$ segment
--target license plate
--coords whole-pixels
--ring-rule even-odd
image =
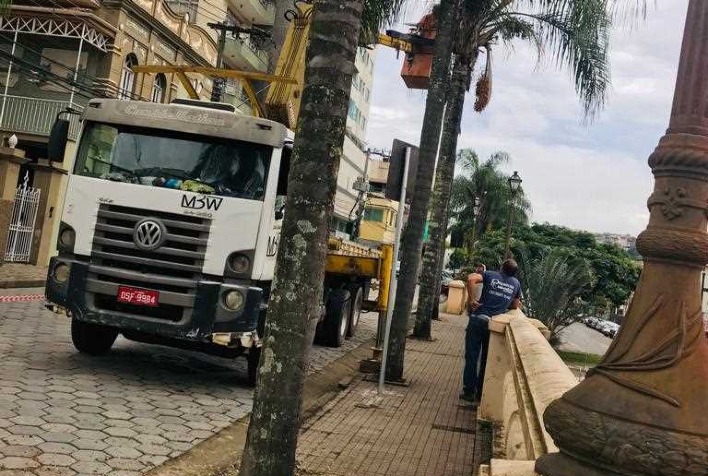
[[[137,305],[157,307],[158,305],[159,291],[148,290],[123,286],[118,287],[117,301],[119,302]]]

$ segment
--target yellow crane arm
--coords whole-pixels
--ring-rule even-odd
[[[379,33],[378,38],[378,44],[409,53],[413,53],[413,47],[412,43],[403,39],[399,38],[395,38],[384,33]]]

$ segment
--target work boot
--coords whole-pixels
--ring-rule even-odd
[[[475,406],[479,406],[479,401],[477,400],[472,392],[464,392],[464,391],[460,394],[459,398],[464,401],[469,403]]]

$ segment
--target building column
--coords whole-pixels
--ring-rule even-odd
[[[648,227],[637,239],[637,248],[644,258],[644,270],[621,329],[601,362],[584,381],[549,406],[544,415],[545,426],[561,451],[537,460],[536,471],[543,476],[705,476],[708,466],[708,341],[704,333],[701,306],[701,273],[708,260],[708,83],[708,1],[690,0],[669,129],[648,161],[655,178],[655,189],[648,201],[650,216]]]
[[[25,153],[21,149],[5,148],[0,148],[0,265],[3,264],[7,241],[9,226],[12,218],[13,204],[18,182],[20,167],[25,161],[24,157]]]
[[[53,167],[48,160],[40,159],[38,164],[33,166],[34,174],[33,187],[41,190],[30,256],[30,263],[41,266],[47,266],[50,258],[54,253],[62,206],[63,180],[67,173],[64,169]]]

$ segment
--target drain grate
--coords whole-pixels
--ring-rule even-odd
[[[494,430],[492,422],[481,420],[477,420],[476,434],[475,441],[473,459],[473,467],[476,475],[478,475],[480,465],[485,465],[489,464],[492,458],[493,448],[493,440]]]

